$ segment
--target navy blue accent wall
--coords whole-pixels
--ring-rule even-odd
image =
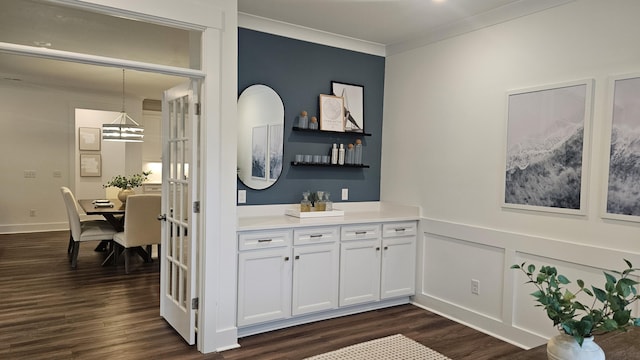
[[[266,190],[251,190],[238,180],[238,188],[247,190],[247,205],[282,204],[299,202],[303,191],[321,190],[330,192],[332,201],[341,201],[341,188],[349,188],[349,201],[378,201],[380,194],[380,172],[385,58],[381,57],[312,43],[246,29],[239,28],[238,39],[238,96],[247,87],[254,84],[264,84],[274,89],[281,96],[285,110],[283,171],[278,181]],[[352,134],[320,134],[292,131],[292,127],[297,124],[297,116],[303,109],[319,119],[319,94],[331,94],[331,81],[335,81],[364,86],[364,130],[373,136],[360,136]],[[291,162],[297,154],[328,154],[332,143],[353,144],[358,137],[363,140],[363,161],[370,168],[350,168],[292,167]]]

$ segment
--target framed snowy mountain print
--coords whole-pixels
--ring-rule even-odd
[[[608,171],[606,193],[606,207],[603,217],[614,219],[640,222],[640,74],[611,77],[609,83],[609,105],[610,127],[609,136],[610,142],[607,167]]]
[[[588,159],[590,144],[591,113],[593,92],[593,80],[589,79],[507,92],[507,112],[503,207],[530,210],[546,211],[580,215],[586,214]]]

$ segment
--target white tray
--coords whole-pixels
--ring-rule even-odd
[[[318,218],[325,217],[340,216],[344,216],[344,211],[342,210],[335,209],[331,211],[320,211],[302,212],[298,209],[286,209],[285,212],[286,215],[292,216],[300,218]]]

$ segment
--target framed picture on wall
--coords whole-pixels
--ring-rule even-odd
[[[332,131],[343,132],[345,131],[344,116],[345,115],[343,98],[339,96],[321,94],[319,99],[320,103],[320,130],[327,131]]]
[[[252,127],[252,161],[251,176],[255,179],[266,180],[267,176],[267,165],[268,137],[267,139],[268,131],[268,125],[262,125]]]
[[[577,81],[508,92],[507,97],[506,154],[505,176],[502,206],[511,208],[555,212],[580,215],[586,214],[588,159],[590,139],[591,108],[593,85],[593,79]]]
[[[101,177],[101,154],[80,154],[80,177]]]
[[[331,83],[333,95],[342,97],[344,105],[344,131],[349,132],[364,132],[364,87],[360,85],[350,84],[333,81]]]
[[[79,127],[79,150],[84,151],[100,151],[101,147],[101,128]]]
[[[626,75],[611,77],[609,83],[610,144],[610,152],[608,158],[608,176],[606,180],[606,207],[603,217],[614,219],[640,222],[640,165],[637,160],[640,156],[640,73],[638,74]]]

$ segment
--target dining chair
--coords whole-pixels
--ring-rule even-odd
[[[132,195],[127,198],[123,232],[119,232],[114,235],[114,241],[116,245],[124,248],[122,252],[125,256],[125,273],[129,272],[129,254],[132,249],[139,249],[146,245],[148,250],[145,255],[145,261],[151,261],[151,256],[150,245],[157,245],[160,250],[161,236],[161,224],[157,218],[161,211],[161,196],[157,194],[140,194],[138,195]],[[115,253],[116,263],[121,252],[120,249],[116,249]],[[161,254],[159,249],[158,254]]]
[[[107,222],[103,220],[93,220],[81,221],[78,206],[75,198],[72,192],[66,187],[61,187],[61,192],[64,200],[69,222],[70,236],[68,251],[71,255],[71,268],[76,270],[80,242],[86,241],[105,240],[112,240],[116,230]]]

